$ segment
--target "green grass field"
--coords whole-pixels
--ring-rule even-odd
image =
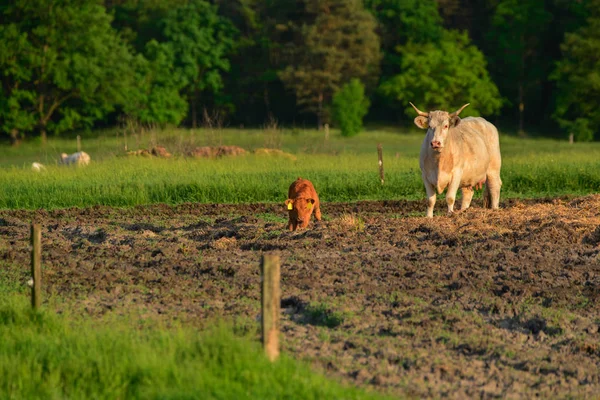
[[[382,399],[386,396],[339,383],[313,371],[307,363],[295,360],[285,353],[274,363],[268,362],[257,339],[258,324],[245,321],[202,321],[203,326],[213,326],[202,331],[170,321],[168,326],[136,314],[122,315],[108,313],[99,319],[92,319],[72,313],[61,298],[50,296],[41,311],[32,311],[25,288],[13,269],[1,268],[0,273],[0,383],[0,398],[18,399],[297,399]],[[57,316],[51,311],[60,303],[63,313]]]
[[[231,326],[221,323],[200,333],[189,327],[162,327],[151,321],[142,321],[113,317],[103,321],[95,321],[53,315],[48,312],[33,312],[23,297],[9,296],[0,300],[0,397],[14,399],[234,399],[370,399],[385,398],[380,395],[337,383],[311,371],[310,366],[284,355],[274,363],[270,363],[262,353],[259,343],[247,334],[234,334]]]
[[[75,152],[76,140],[53,139],[44,147],[36,143],[27,143],[18,148],[0,147],[0,208],[57,208],[94,205],[129,206],[154,203],[176,204],[186,202],[218,203],[277,202],[285,200],[289,184],[298,176],[312,180],[324,202],[394,199],[422,199],[425,195],[420,175],[418,157],[422,135],[418,132],[365,131],[353,139],[343,138],[334,130],[326,143],[322,131],[246,130],[192,131],[179,130],[150,133],[135,140],[128,138],[129,149],[148,147],[151,142],[163,145],[175,155],[172,159],[156,159],[123,157],[124,138],[105,135],[83,139],[83,149],[92,156],[92,164],[85,168],[68,168],[55,165],[59,152]],[[500,138],[503,157],[502,177],[503,181],[502,198],[517,197],[539,197],[588,194],[600,191],[600,143],[575,144],[547,139],[526,139],[504,136]],[[278,147],[297,156],[296,160],[274,156],[247,155],[217,159],[193,159],[181,155],[194,146],[217,144],[238,145],[250,150],[262,147]],[[383,186],[379,183],[376,147],[378,142],[383,144],[386,182]],[[40,174],[30,170],[33,160],[47,164],[48,169]]]

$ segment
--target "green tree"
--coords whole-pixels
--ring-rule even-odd
[[[452,31],[448,31],[439,43],[432,43],[420,44],[410,42],[406,45],[399,48],[400,66],[402,72],[382,82],[380,89],[384,95],[398,102],[404,109],[406,115],[410,117],[414,116],[414,110],[408,105],[409,101],[419,105],[420,109],[449,109],[456,108],[459,104],[468,102],[472,104],[467,111],[472,115],[484,114],[488,115],[498,112],[502,104],[498,90],[490,78],[486,68],[486,62],[484,56],[477,48],[470,44],[467,35]]]
[[[9,50],[10,57],[1,57],[0,68],[3,72],[3,103],[9,107],[3,109],[3,115],[9,114],[14,127],[5,127],[4,129],[30,129],[31,114],[43,141],[48,131],[56,133],[83,126],[89,126],[124,102],[124,93],[132,89],[131,74],[132,54],[111,25],[111,18],[96,0],[18,0],[0,8],[6,22],[0,32],[0,43],[8,38],[11,43],[18,37],[19,51]]]
[[[486,36],[485,44],[490,64],[490,71],[500,89],[500,93],[509,100],[508,104],[518,115],[518,131],[523,132],[525,111],[531,105],[535,113],[539,114],[540,109],[535,110],[536,104],[540,103],[542,95],[542,82],[550,73],[552,60],[541,56],[543,49],[544,38],[551,27],[552,15],[544,8],[544,3],[536,0],[501,0],[496,8],[492,20],[492,25]]]
[[[467,30],[470,38],[479,48],[483,48],[481,44],[485,44],[485,36],[490,29],[492,17],[497,6],[502,0],[470,0],[467,2],[463,0],[435,0],[443,20],[443,26],[449,30]],[[533,0],[539,3],[555,0]],[[526,2],[531,0],[522,0]]]
[[[157,124],[163,126],[167,124],[179,125],[187,114],[188,102],[179,94],[187,81],[174,66],[175,57],[170,47],[159,43],[154,39],[146,44],[144,55],[138,55],[135,60],[135,80],[137,84],[136,90],[130,92],[127,96],[128,100],[123,108],[124,113],[140,122],[148,124]]]
[[[566,34],[561,47],[563,58],[558,62],[552,77],[557,83],[557,92],[556,109],[553,116],[567,133],[573,133],[577,141],[591,141],[600,124],[600,75],[600,0],[590,0],[588,7],[588,17],[585,25],[574,32]]]
[[[165,41],[160,26],[161,23],[172,10],[188,3],[188,0],[108,0],[104,0],[105,7],[114,17],[112,24],[121,35],[134,49],[139,54],[146,52],[146,46],[150,41],[155,40],[160,42]]]
[[[328,109],[332,96],[341,86],[352,78],[359,78],[364,81],[373,83],[377,79],[380,57],[380,43],[376,31],[376,21],[370,13],[366,11],[359,0],[304,0],[304,20],[301,26],[293,26],[292,30],[296,35],[296,42],[291,53],[291,62],[279,75],[284,84],[295,93],[297,102],[304,111],[315,113],[319,127],[329,119]]]
[[[184,89],[185,95],[189,102],[191,109],[192,126],[196,128],[198,106],[202,99],[202,93],[207,92],[216,93],[223,88],[222,73],[229,70],[230,66],[228,57],[234,47],[236,31],[230,21],[218,15],[216,6],[202,0],[191,0],[186,4],[170,11],[163,22],[163,33],[166,40],[164,44],[173,51],[175,62],[175,67],[186,82]]]
[[[295,17],[302,14],[300,5],[288,0],[216,0],[220,14],[229,19],[240,33],[237,39],[234,52],[230,57],[231,69],[223,76],[225,89],[219,94],[232,103],[235,110],[234,118],[239,122],[246,124],[260,124],[277,116],[278,120],[292,121],[296,113],[295,97],[286,90],[278,76],[278,71],[285,67],[285,59],[284,54],[291,30],[288,28]]]
[[[1,128],[3,133],[10,135],[11,142],[14,146],[19,143],[25,132],[30,131],[35,125],[35,120],[32,110],[32,106],[35,100],[35,93],[31,90],[24,89],[25,85],[30,78],[30,70],[20,62],[19,55],[28,50],[27,34],[20,33],[14,25],[0,26],[0,65],[2,69],[2,78],[0,90],[0,114]]]
[[[382,38],[382,48],[384,53],[380,86],[373,98],[375,118],[394,120],[398,118],[398,106],[406,107],[409,101],[420,101],[415,99],[440,95],[431,93],[424,93],[423,90],[435,92],[444,91],[444,103],[451,93],[457,93],[457,88],[473,83],[482,86],[477,77],[481,75],[485,80],[489,80],[486,72],[464,72],[455,80],[443,75],[437,68],[441,67],[447,73],[454,73],[457,69],[445,64],[443,60],[454,59],[460,60],[470,67],[469,56],[478,51],[460,37],[458,43],[451,43],[455,34],[444,29],[443,22],[438,9],[439,0],[408,0],[404,1],[388,0],[366,0],[367,7],[377,18],[379,25],[378,30]],[[439,107],[441,103],[432,99],[430,106]],[[441,50],[443,48],[453,53],[447,55]],[[452,107],[459,99],[452,99]],[[463,54],[454,54],[460,50]],[[480,59],[480,53],[474,56]]]
[[[363,84],[358,79],[353,78],[336,93],[333,98],[333,111],[334,117],[340,128],[342,136],[350,137],[359,133],[363,126],[363,117],[367,114],[369,106],[369,101],[365,96],[365,89]]]
[[[406,0],[402,1],[392,0],[365,0],[365,6],[377,19],[379,25],[378,29],[382,40],[382,48],[387,52],[393,52],[396,46],[407,44],[408,40],[417,43],[425,43],[439,41],[442,37],[444,30],[442,24],[442,19],[438,12],[437,5],[435,0]]]

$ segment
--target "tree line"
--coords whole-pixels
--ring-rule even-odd
[[[364,115],[371,122],[410,124],[414,116],[409,100],[423,109],[452,109],[470,101],[469,115],[482,115],[509,131],[536,131],[546,136],[574,134],[577,141],[594,140],[600,116],[600,0],[169,0],[0,0],[0,135],[16,144],[23,138],[99,127],[114,126],[125,120],[156,126],[197,126],[211,116],[232,125],[259,126],[272,118],[286,124],[315,126]]]

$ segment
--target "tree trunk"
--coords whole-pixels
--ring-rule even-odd
[[[323,94],[321,91],[318,96],[318,103],[317,120],[318,130],[322,130],[323,110]]]
[[[523,83],[521,82],[520,81],[518,90],[519,92],[519,115],[518,128],[518,132],[519,136],[523,136],[524,134],[524,102]]]
[[[518,126],[518,135],[522,137],[525,136],[524,133],[524,87],[523,89],[525,78],[525,55],[524,52],[521,56],[521,67],[520,78],[518,84],[519,119]],[[524,47],[524,43],[525,45],[525,40],[523,36],[521,36],[521,42]]]
[[[45,125],[40,128],[40,135],[43,146],[47,144],[47,133]]]
[[[21,143],[21,136],[19,135],[19,131],[16,129],[11,129],[10,133],[11,143],[12,146],[19,146]]]
[[[197,117],[196,104],[196,100],[195,96],[192,96],[191,103],[192,123],[192,128],[195,129],[197,128]]]
[[[264,102],[266,110],[266,115],[271,115],[270,102],[268,88],[267,84],[265,82],[264,87],[264,92],[263,94]]]
[[[45,114],[44,110],[45,98],[44,94],[40,94],[38,101],[38,111],[39,115],[38,128],[40,132],[41,141],[43,146],[45,146],[47,142],[46,121],[44,116]],[[46,52],[46,46],[44,50]]]

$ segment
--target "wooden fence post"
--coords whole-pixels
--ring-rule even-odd
[[[261,310],[262,326],[262,339],[265,352],[270,361],[276,360],[279,355],[279,328],[280,306],[280,259],[278,254],[264,254],[262,258],[261,268],[262,276],[261,298],[262,304]]]
[[[329,126],[326,122],[326,124],[324,124],[325,137],[325,141],[328,141],[329,137]]]
[[[574,142],[574,135],[575,134],[571,133],[569,135],[569,144],[573,144]]]
[[[39,224],[31,224],[31,242],[32,246],[31,259],[31,271],[33,279],[32,294],[32,305],[33,309],[39,309],[41,305],[41,239],[41,228]]]
[[[384,184],[384,171],[383,162],[382,147],[381,143],[378,143],[377,147],[378,155],[378,159],[380,180],[382,185]]]
[[[81,150],[81,139],[80,135],[77,135],[77,152],[80,152]]]

